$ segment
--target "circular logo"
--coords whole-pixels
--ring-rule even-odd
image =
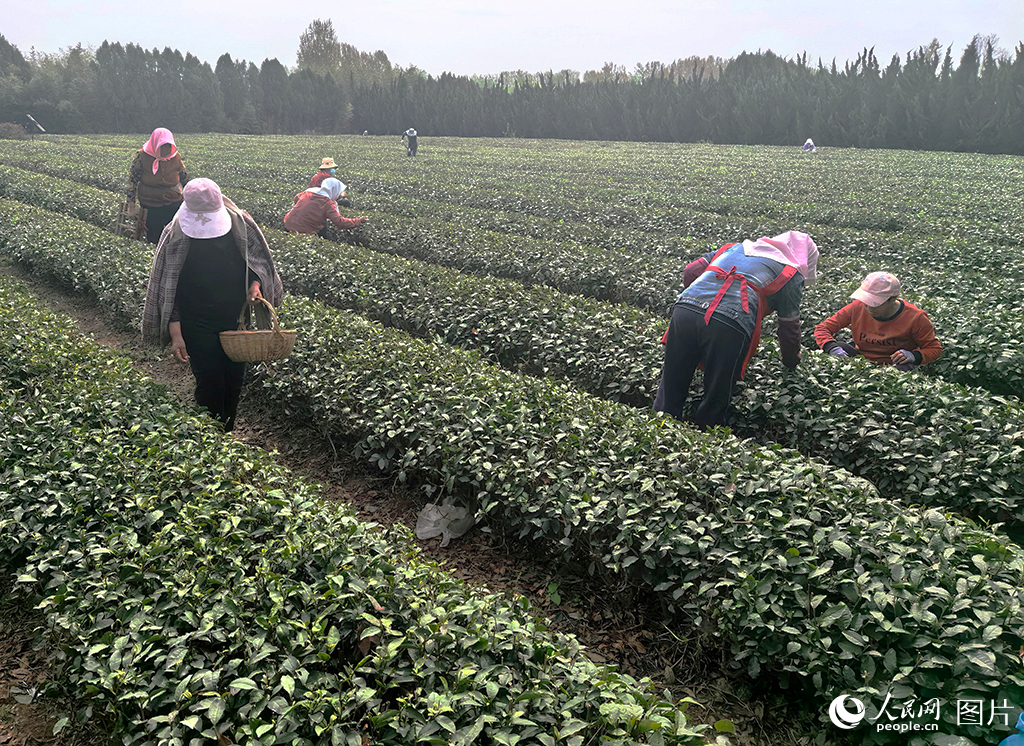
[[[866,709],[863,703],[859,699],[845,695],[841,695],[833,700],[829,708],[829,717],[833,724],[842,729],[852,729],[863,720],[866,714]],[[849,710],[846,702],[849,702]]]

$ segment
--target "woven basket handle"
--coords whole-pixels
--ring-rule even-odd
[[[280,335],[279,321],[276,313],[272,305],[264,297],[260,297],[255,300],[264,305],[269,312],[272,326],[272,331]],[[238,330],[243,332],[246,328],[247,312],[252,304],[246,301],[243,305],[238,318]]]

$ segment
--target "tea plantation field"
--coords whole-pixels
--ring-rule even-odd
[[[819,717],[819,742],[993,744],[1009,729],[959,718],[960,700],[1024,706],[1024,345],[1024,159],[1010,156],[761,147],[425,138],[417,158],[406,158],[397,138],[182,135],[177,140],[190,175],[209,177],[264,227],[288,293],[281,320],[302,330],[295,353],[250,392],[313,422],[370,464],[434,498],[451,495],[471,502],[492,531],[657,599],[665,619],[723,649],[742,675],[788,687]],[[265,519],[292,489],[230,449],[197,466],[195,449],[153,449],[163,432],[148,397],[122,403],[136,385],[105,373],[115,362],[71,362],[53,323],[14,290],[4,297],[4,392],[18,435],[3,436],[0,551],[24,590],[70,637],[71,678],[132,744],[224,736],[245,743],[540,743],[690,743],[701,736],[648,682],[579,669],[569,642],[552,638],[543,657],[569,668],[492,668],[538,660],[519,637],[500,649],[476,642],[450,654],[461,666],[404,669],[443,619],[492,602],[459,600],[441,579],[422,576],[410,551],[376,547],[356,551],[373,569],[325,570],[353,549],[307,497],[288,499],[280,535],[244,541],[237,527]],[[734,402],[733,433],[702,434],[648,411],[661,362],[660,338],[686,262],[725,243],[791,229],[809,232],[820,248],[819,283],[804,296],[805,351],[796,371],[782,369],[770,330]],[[127,325],[137,325],[153,248],[109,233],[140,137],[103,135],[0,142],[0,253],[65,287],[92,295]],[[946,352],[937,363],[913,374],[830,358],[814,349],[809,329],[845,303],[865,273],[880,268],[900,276],[906,297],[929,312]],[[320,238],[283,234],[282,217],[321,159],[331,155],[367,228]],[[913,736],[864,724],[845,735],[826,717],[830,702],[843,693],[872,704],[939,701],[930,729]],[[202,577],[158,559],[186,544],[185,558],[219,556]],[[83,449],[121,471],[66,466],[56,457]],[[601,700],[584,697],[570,682],[607,681]],[[365,587],[397,577],[387,602]],[[71,390],[85,398],[70,412],[57,405]],[[422,595],[433,605],[412,614],[403,605]],[[266,609],[268,583],[288,586]],[[108,591],[125,612],[104,614]]]

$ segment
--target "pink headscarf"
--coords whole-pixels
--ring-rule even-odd
[[[796,268],[804,278],[805,287],[811,286],[817,279],[817,263],[819,253],[815,244],[808,234],[796,231],[788,231],[772,238],[763,237],[755,241],[746,240],[742,243],[745,256],[758,256],[772,259]]]
[[[142,150],[146,153],[154,158],[153,167],[153,174],[157,173],[160,161],[164,161],[174,157],[177,153],[172,133],[167,128],[157,128],[152,133],[149,139]],[[165,144],[171,144],[171,153],[167,156],[160,156],[160,147]]]

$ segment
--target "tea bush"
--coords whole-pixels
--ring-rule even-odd
[[[893,684],[948,700],[1000,693],[1019,702],[1023,685],[1015,652],[1022,643],[1021,587],[1024,571],[1019,547],[960,518],[907,507],[846,474],[777,448],[760,448],[721,434],[707,437],[671,422],[584,395],[557,383],[516,376],[482,364],[475,355],[429,345],[293,296],[282,314],[282,322],[303,328],[303,342],[264,389],[300,415],[317,419],[368,461],[434,493],[442,491],[475,499],[494,530],[543,543],[553,552],[658,596],[673,623],[696,625],[726,646],[751,675],[776,675],[820,705],[838,690],[874,695]],[[31,210],[21,207],[1,229],[9,236]],[[974,736],[981,734],[948,722],[945,727]]]
[[[749,384],[733,402],[737,417],[730,423],[739,434],[782,443],[871,480],[882,492],[898,495],[902,501],[951,508],[970,516],[1005,522],[1019,532],[1024,494],[1024,413],[1018,403],[931,379],[807,353],[797,371],[783,371],[768,341],[749,369]],[[348,308],[413,334],[479,350],[493,361],[517,372],[564,377],[578,387],[608,399],[646,408],[652,400],[663,351],[656,341],[662,322],[635,309],[611,306],[499,280],[470,277],[444,268],[378,255],[356,248],[340,251],[328,241],[267,231],[283,278],[291,289],[333,305]],[[75,287],[83,285],[133,324],[141,308],[150,248],[80,225],[67,234],[55,234],[45,211],[12,208],[11,217],[22,221],[0,226],[2,249]],[[125,260],[111,263],[102,245],[124,252]]]
[[[18,593],[44,613],[60,651],[61,687],[79,703],[74,718],[100,720],[119,743],[378,744],[439,743],[554,744],[698,744],[703,742],[677,705],[656,694],[649,680],[638,681],[591,662],[574,639],[549,633],[527,613],[526,604],[472,590],[419,558],[407,535],[385,535],[356,520],[349,511],[320,501],[316,490],[172,403],[170,396],[135,373],[127,360],[67,330],[69,322],[37,310],[22,293],[0,282],[0,382],[0,413],[6,425],[0,440],[0,564],[17,578]]]
[[[623,576],[658,594],[675,623],[704,625],[729,646],[734,659],[754,675],[771,672],[815,701],[840,689],[876,695],[891,683],[911,688],[924,698],[965,699],[968,692],[1004,693],[1014,702],[1024,694],[1016,651],[1023,640],[1024,556],[1015,544],[953,516],[908,507],[843,474],[777,449],[764,449],[721,435],[711,437],[559,386],[481,367],[474,358],[409,340],[345,314],[334,314],[309,301],[291,298],[283,317],[310,337],[264,386],[286,405],[316,419],[337,436],[348,436],[355,453],[408,481],[475,499],[493,529],[540,542],[597,572]],[[1005,635],[1002,651],[983,631],[999,619],[988,635]],[[1004,662],[990,668],[991,653]]]
[[[492,220],[477,215],[483,209],[410,196],[408,190],[377,175],[368,179],[386,194],[394,193],[401,201],[389,200],[383,206],[398,207],[393,213],[371,211],[371,227],[357,233],[328,229],[333,240],[360,243],[378,252],[415,257],[463,271],[508,278],[530,285],[547,285],[568,293],[627,303],[662,315],[678,294],[681,259],[654,255],[679,238],[676,230],[693,231],[706,238],[685,238],[696,256],[723,240],[770,233],[793,224],[708,225],[698,228],[692,207],[664,207],[658,200],[641,202],[626,225],[615,225],[602,239],[591,222],[560,222],[553,234],[508,235],[510,220],[497,216]],[[909,232],[887,233],[863,229],[853,231],[814,223],[795,226],[811,232],[822,249],[821,273],[824,280],[804,296],[805,344],[813,349],[812,326],[849,302],[849,293],[866,273],[883,267],[901,276],[907,296],[930,314],[946,349],[942,357],[922,372],[953,382],[983,387],[999,395],[1017,396],[1024,388],[1024,351],[1017,342],[1024,333],[1024,305],[1014,289],[1024,278],[1024,262],[1015,246],[989,243],[980,246],[968,235],[934,235]],[[295,184],[267,178],[266,168],[232,163],[223,147],[197,159],[201,167],[219,180],[229,194],[266,226],[282,227],[283,216],[291,206]],[[50,179],[45,205],[108,228],[109,218],[96,219],[83,214],[84,204],[96,199],[91,189],[78,197],[71,181]],[[108,147],[87,146],[87,152],[106,173],[89,172],[91,182],[118,182],[118,169],[126,172],[127,164]],[[41,163],[0,149],[0,157],[42,169],[54,175],[78,170],[77,161],[66,167],[52,155]],[[479,202],[465,187],[440,189],[434,183],[430,196]],[[779,207],[764,200],[733,198],[747,210],[771,212]],[[528,217],[550,223],[553,218],[512,213],[518,226]],[[120,183],[106,210],[115,212],[121,199]],[[689,222],[660,214],[667,209],[689,216]],[[648,179],[643,184],[657,194],[665,189]],[[584,203],[602,192],[576,194]],[[374,204],[374,194],[360,199],[360,206]],[[485,202],[501,198],[488,193],[477,196]],[[686,201],[701,207],[701,201],[691,194]],[[300,173],[285,170],[298,180]],[[35,182],[28,187],[43,192]]]
[[[0,165],[0,196],[10,200],[19,201],[59,213],[69,215],[83,221],[105,228],[111,228],[117,216],[120,202],[109,192],[62,179]]]

